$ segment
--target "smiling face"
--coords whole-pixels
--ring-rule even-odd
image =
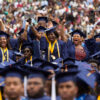
[[[75,45],[77,45],[81,43],[82,42],[81,37],[79,34],[74,34],[73,37],[73,41]]]
[[[3,37],[0,37],[0,45],[3,49],[4,48],[7,46],[7,38],[5,36],[1,36]]]
[[[54,33],[53,32],[47,35],[47,36],[49,40],[49,41],[53,43],[55,41],[56,37]]]

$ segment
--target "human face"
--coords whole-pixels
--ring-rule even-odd
[[[100,42],[100,38],[96,38],[96,42]]]
[[[30,78],[29,80],[28,78],[27,88],[27,92],[29,97],[32,98],[38,98],[42,96],[43,96],[44,92],[44,84],[42,79],[40,78]]]
[[[15,100],[19,98],[20,96],[21,90],[23,87],[23,85],[21,79],[16,77],[9,77],[5,79],[5,93],[7,96],[9,100]]]
[[[7,39],[4,35],[3,37],[0,37],[0,39],[1,47],[4,48],[7,46]]]
[[[59,83],[58,86],[58,92],[59,96],[63,99],[61,100],[73,100],[77,94],[78,90],[75,84],[73,83],[75,82],[69,81],[67,82]]]
[[[54,42],[56,37],[54,33],[51,33],[47,36],[49,40],[50,41],[53,43]]]
[[[28,58],[32,55],[30,49],[29,48],[25,48],[24,51],[24,55],[27,59]]]
[[[81,36],[78,34],[74,34],[73,37],[73,41],[75,45],[76,45],[80,44],[81,40]]]

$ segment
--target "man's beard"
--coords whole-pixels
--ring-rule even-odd
[[[35,94],[30,95],[28,92],[28,97],[32,99],[33,98],[41,98],[44,94],[44,88],[42,88]]]

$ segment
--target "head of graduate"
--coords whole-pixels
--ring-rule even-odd
[[[56,30],[56,27],[53,27],[46,30],[46,35],[49,41],[52,43],[56,40],[59,36]]]
[[[5,79],[5,85],[4,89],[6,96],[8,100],[20,100],[21,92],[23,91],[21,91],[23,88],[23,83],[24,75],[26,74],[25,71],[22,70],[18,68],[18,65],[17,67],[14,63],[13,65],[10,65],[5,68],[1,71],[0,70],[0,75],[4,77]]]
[[[56,74],[57,89],[58,94],[61,98],[63,100],[74,100],[78,92],[78,87],[76,85],[76,76],[77,72],[73,72],[67,71],[69,72],[60,72]]]
[[[40,16],[39,18],[38,16],[38,26],[41,26],[46,28],[46,26],[47,28],[48,18],[44,16]]]
[[[33,47],[32,49],[33,45],[34,44],[30,43],[26,42],[28,43],[23,44],[22,48],[25,59],[26,57],[29,61],[30,58],[33,54]]]
[[[2,31],[0,31],[0,46],[5,49],[6,48],[7,48],[9,36],[8,34]]]
[[[76,30],[72,32],[71,35],[73,39],[73,43],[76,45],[80,45],[84,40],[86,37],[85,33],[83,33],[83,32],[79,30]]]
[[[45,82],[47,78],[48,80],[48,75],[50,75],[50,72],[49,72],[42,70],[30,67],[31,66],[28,66],[28,70],[30,70],[29,73],[27,83],[27,90],[28,98],[34,98],[32,99],[41,98],[44,96],[44,93],[45,89],[44,91],[45,87]]]

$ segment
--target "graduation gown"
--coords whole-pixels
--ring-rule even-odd
[[[71,57],[71,58],[75,59],[75,46],[73,42],[72,45],[68,46],[68,44],[66,43],[66,49],[65,50],[67,50],[66,52],[69,52],[67,53],[68,54],[68,57]],[[85,59],[83,59],[82,61],[87,60],[89,56],[89,52],[86,46],[83,47],[84,51],[85,51],[86,55]],[[68,49],[68,50],[67,49]]]
[[[92,55],[97,52],[100,51],[100,42],[96,42],[95,39],[89,39],[85,41],[86,46],[90,52],[90,55]]]
[[[38,98],[33,99],[35,98],[31,98],[27,97],[27,100],[51,100],[51,98],[47,96],[42,96],[44,97]]]
[[[40,41],[40,49],[41,51],[45,51],[45,60],[48,60],[48,48],[49,44],[46,39],[45,37],[42,37]],[[62,40],[57,40],[59,48],[60,57],[63,58],[65,57],[65,52],[66,54],[65,49],[65,42],[61,41]],[[55,56],[55,59],[59,58],[58,54],[57,45],[55,44],[54,50],[52,55],[50,52],[50,61],[53,61],[52,57],[51,56],[51,55]]]
[[[21,58],[18,62],[18,64],[22,65],[29,63],[30,61],[31,60],[26,61],[28,62],[26,63],[25,58],[24,56],[23,58]],[[36,58],[32,56],[32,60],[34,60]]]
[[[14,54],[12,50],[8,50],[9,55],[9,59],[13,60],[14,58],[13,54],[14,56]],[[1,49],[0,50],[0,62],[2,62],[3,57]]]
[[[75,99],[76,100],[97,100],[96,96],[85,94],[83,94],[83,95]]]

